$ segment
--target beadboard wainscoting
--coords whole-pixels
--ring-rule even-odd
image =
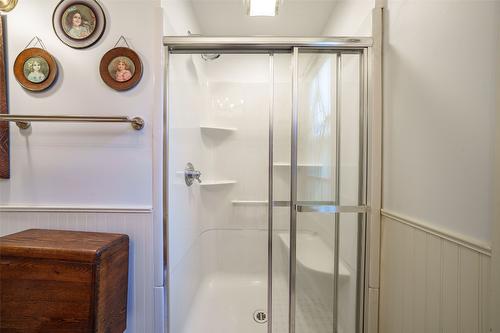
[[[424,333],[443,332],[466,333],[485,333],[490,332],[488,309],[490,285],[490,266],[491,250],[484,246],[465,239],[461,240],[455,235],[431,229],[420,223],[386,212],[382,212],[381,278],[380,301],[380,333]]]
[[[42,208],[7,208],[0,208],[0,236],[9,234],[32,228],[103,232],[122,233],[128,235],[130,239],[129,250],[130,255],[129,264],[129,285],[128,298],[127,333],[154,332],[154,293],[153,216],[150,209],[117,209],[55,208],[46,207]]]

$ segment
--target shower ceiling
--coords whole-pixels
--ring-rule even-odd
[[[190,0],[198,23],[200,27],[200,33],[204,35],[224,35],[241,36],[264,35],[287,36],[317,36],[322,35],[324,29],[329,20],[338,1],[330,0],[284,0],[280,7],[278,16],[273,17],[251,17],[247,15],[244,0]]]

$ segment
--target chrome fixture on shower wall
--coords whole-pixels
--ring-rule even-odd
[[[194,183],[194,179],[198,181],[198,183],[202,183],[202,180],[200,179],[201,175],[201,172],[195,169],[192,163],[188,162],[185,168],[184,172],[186,185],[189,187]]]

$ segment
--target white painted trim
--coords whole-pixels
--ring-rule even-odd
[[[499,281],[500,275],[500,57],[498,56],[500,53],[500,37],[497,37],[497,45],[496,84],[496,123],[494,148],[495,154],[494,175],[494,196],[493,200],[494,212],[492,224],[492,249],[491,272],[491,281]],[[493,332],[500,332],[500,316],[498,316],[498,310],[500,306],[500,283],[492,283],[490,313],[491,322],[490,325],[493,329]]]
[[[483,242],[454,232],[443,228],[439,228],[425,222],[419,221],[382,209],[381,211],[381,215],[395,221],[420,230],[438,237],[444,239],[485,255],[491,256],[492,252],[491,247]]]
[[[164,232],[163,219],[163,187],[164,183],[163,176],[163,107],[165,99],[164,92],[165,81],[162,71],[158,71],[158,84],[155,85],[155,108],[153,114],[152,134],[153,138],[152,142],[153,148],[152,154],[153,168],[152,174],[153,178],[152,194],[153,202],[153,226],[154,230],[153,239],[154,271],[154,283],[156,287],[164,286],[164,243],[163,236]],[[155,28],[155,33],[154,40],[161,40],[163,37],[163,30],[164,12],[159,1],[156,3]],[[164,48],[161,42],[155,45],[156,49],[154,63],[161,65],[157,68],[165,68],[164,57]]]
[[[378,7],[373,9],[372,14],[372,22],[373,46],[370,51],[369,91],[369,145],[368,170],[369,174],[368,193],[368,205],[370,209],[368,229],[368,286],[371,288],[379,288],[380,282],[380,232],[381,228],[380,221],[380,210],[382,206],[382,137],[383,91],[382,52],[383,42],[383,8]]]
[[[164,291],[164,287],[154,287],[154,333],[163,333],[165,329],[165,306],[164,308],[165,302],[164,297],[165,293]]]
[[[379,289],[369,288],[368,291],[368,301],[369,305],[368,306],[371,311],[369,311],[367,320],[365,321],[366,325],[365,330],[366,333],[378,333],[379,319]]]
[[[114,213],[137,214],[149,214],[153,212],[152,207],[148,206],[140,207],[90,207],[84,206],[75,207],[65,206],[20,206],[0,205],[0,213],[9,212],[23,212],[30,213],[37,212],[60,213]]]
[[[379,310],[379,300],[378,296],[380,283],[381,216],[380,211],[382,204],[382,150],[383,80],[382,66],[383,62],[383,7],[376,5],[372,12],[372,28],[373,46],[369,50],[368,91],[368,159],[367,170],[368,174],[367,203],[370,208],[368,216],[366,253],[365,290],[364,326],[363,333],[376,333],[380,330],[378,326]]]

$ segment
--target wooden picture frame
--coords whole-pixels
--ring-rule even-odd
[[[9,122],[4,122],[0,121],[0,179],[10,179],[10,151],[9,136],[10,138],[9,129]],[[0,114],[8,114],[7,90],[6,77],[6,71],[4,43],[3,23],[4,17],[0,15]]]
[[[116,47],[106,53],[101,60],[100,65],[100,75],[104,82],[110,87],[118,91],[123,91],[128,90],[136,86],[142,78],[143,70],[142,62],[136,52],[129,48],[125,47]]]
[[[104,33],[106,26],[106,17],[103,9],[97,0],[61,0],[56,7],[53,14],[53,29],[60,40],[65,44],[73,48],[80,49],[90,47],[99,41]]]
[[[22,51],[17,57],[14,64],[14,75],[16,79],[23,88],[35,92],[39,92],[48,89],[54,82],[57,76],[58,70],[57,64],[52,55],[43,49],[39,48],[29,48]]]

